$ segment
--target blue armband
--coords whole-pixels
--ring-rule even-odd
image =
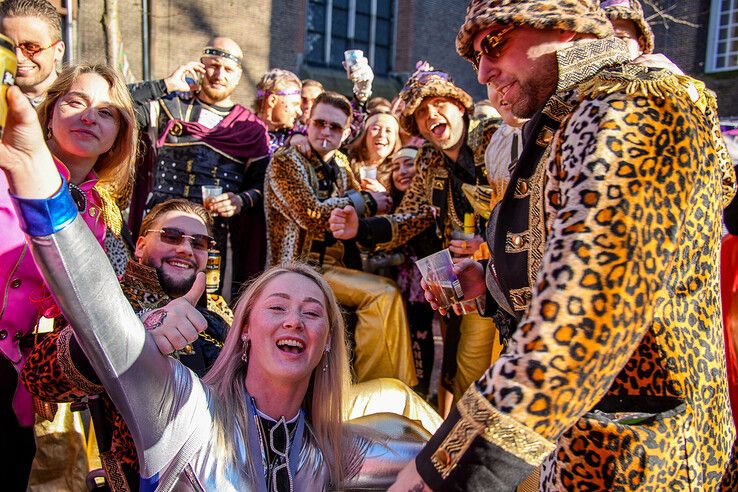
[[[61,176],[62,184],[59,190],[51,197],[44,199],[28,199],[11,195],[21,228],[24,232],[31,236],[47,236],[58,232],[71,224],[78,214],[77,206],[71,195],[65,177]]]

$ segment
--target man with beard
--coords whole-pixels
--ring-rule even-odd
[[[216,185],[223,189],[208,205],[208,209],[214,216],[214,236],[222,258],[226,257],[230,219],[244,210],[261,210],[264,173],[268,162],[268,140],[265,126],[257,116],[241,105],[234,103],[231,96],[241,78],[242,50],[232,39],[215,36],[204,49],[199,62],[191,62],[179,67],[166,79],[140,83],[130,87],[132,96],[136,104],[139,125],[147,130],[155,147],[156,156],[152,188],[146,205],[147,209],[170,198],[179,197],[202,203],[202,185]]]
[[[473,191],[475,186],[487,184],[484,156],[486,147],[497,127],[493,120],[484,120],[472,129],[470,119],[473,109],[472,98],[453,83],[449,75],[425,64],[419,64],[419,68],[406,83],[400,94],[404,106],[400,118],[402,128],[412,135],[421,135],[426,141],[415,160],[417,171],[410,187],[396,210],[390,215],[363,218],[359,220],[355,209],[351,207],[334,210],[330,218],[331,230],[337,239],[357,238],[359,243],[368,248],[390,249],[398,247],[430,227],[434,227],[441,244],[457,256],[471,256],[483,242],[485,221],[473,208],[464,190]],[[444,353],[439,390],[439,413],[445,415],[473,381],[477,379],[501,351],[494,321],[479,316],[475,309],[462,317],[452,313],[444,321]]]
[[[202,297],[195,308],[190,302],[197,301],[199,293],[193,286],[197,273],[204,271],[207,261],[208,249],[212,243],[210,235],[212,220],[204,208],[185,199],[171,199],[155,206],[144,219],[135,252],[138,261],[131,260],[120,280],[122,290],[153,336],[161,353],[171,354],[200,376],[204,376],[220,352],[232,315],[223,298],[212,294],[206,296],[206,307],[202,306]],[[76,401],[89,397],[102,463],[106,472],[107,482],[113,491],[138,490],[139,482],[135,447],[128,429],[107,395],[73,335],[69,325],[48,335],[36,345],[21,375],[21,380],[33,395],[43,401],[54,403]]]
[[[634,65],[625,42],[616,38],[598,0],[472,0],[456,41],[457,52],[477,68],[479,82],[494,87],[518,118],[530,118],[523,130],[524,146],[504,196],[490,219],[488,238],[491,257],[486,265],[465,259],[455,267],[465,294],[486,296],[511,317],[508,349],[468,391],[412,465],[404,470],[392,490],[513,490],[528,475],[532,488],[544,490],[736,490],[735,433],[728,405],[718,272],[722,208],[735,193],[735,176],[720,135],[714,95],[695,81],[664,69]],[[437,307],[432,293],[425,296]]]
[[[16,47],[17,65],[15,83],[29,99],[35,108],[44,100],[47,90],[57,78],[56,66],[63,60],[65,45],[61,38],[61,19],[54,6],[45,0],[6,0],[0,4],[0,32],[12,40]]]

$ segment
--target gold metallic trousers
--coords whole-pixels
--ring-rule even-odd
[[[382,378],[352,385],[345,400],[346,419],[350,420],[369,415],[380,413],[392,413],[400,415],[417,422],[430,434],[435,433],[442,423],[442,418],[427,402],[405,384],[396,379]]]
[[[474,312],[463,316],[460,329],[461,335],[456,356],[457,370],[452,382],[453,404],[454,406],[472,383],[478,380],[499,356],[502,350],[496,325],[491,318],[482,317],[478,313]]]
[[[323,270],[323,276],[333,290],[338,300],[342,305],[355,309],[358,318],[355,335],[356,346],[353,366],[358,382],[386,377],[399,379],[410,387],[417,384],[405,306],[399,290],[395,283],[388,278],[338,266],[326,265]]]

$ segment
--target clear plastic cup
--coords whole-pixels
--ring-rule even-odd
[[[223,193],[222,187],[218,185],[202,185],[202,197],[203,205],[206,209],[210,211],[213,199]]]
[[[448,249],[445,249],[416,261],[418,267],[424,280],[436,299],[440,308],[447,309],[451,308],[454,304],[458,304],[464,301],[464,294],[457,276],[453,270],[453,263],[451,255]]]
[[[377,180],[377,166],[360,166],[359,169],[360,180],[370,179]]]

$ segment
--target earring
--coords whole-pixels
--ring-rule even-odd
[[[324,363],[322,369],[323,372],[327,372],[329,364],[328,358],[330,353],[330,347],[326,347],[326,348],[324,352]]]
[[[53,134],[50,126],[48,127],[47,128],[47,135],[46,133],[47,140],[51,140],[53,138]]]
[[[243,364],[248,364],[248,356],[250,345],[250,341],[247,337],[243,339],[244,343],[244,348],[243,352],[241,356],[241,360],[245,363]]]

